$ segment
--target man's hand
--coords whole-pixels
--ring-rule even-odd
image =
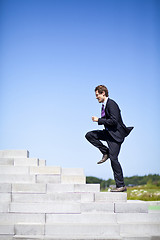
[[[93,122],[98,122],[98,117],[93,116],[92,119]]]

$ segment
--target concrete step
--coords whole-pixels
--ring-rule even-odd
[[[0,203],[0,213],[8,213],[9,211],[10,206],[9,202],[5,203],[7,202],[2,203],[4,202]]]
[[[97,224],[99,223],[93,224],[85,224],[81,223],[77,224],[73,223],[69,224],[70,223],[58,224],[39,224],[25,223],[20,223],[15,225],[15,234],[18,235],[45,235],[51,235],[59,237],[64,236],[68,236],[68,235],[77,237],[77,235],[82,236],[84,235],[92,237],[99,236],[103,237],[101,236],[115,237],[119,236],[119,232],[120,230],[118,224],[110,223]]]
[[[66,223],[64,222],[73,223],[77,222],[80,223],[87,223],[92,222],[90,223],[101,222],[108,222],[127,223],[155,223],[159,222],[160,215],[158,214],[133,214],[133,216],[130,214],[122,214],[119,218],[119,214],[111,213],[106,213],[108,212],[104,213],[89,213],[91,214],[86,213],[78,214],[46,214],[46,222],[49,223]],[[9,204],[5,203],[6,209],[1,213],[0,214],[0,223],[13,223],[14,221],[19,222],[17,221],[25,222],[29,222],[28,219],[31,221],[37,222],[44,223],[45,219],[45,214],[17,213],[8,213],[9,209]],[[129,215],[128,219],[127,215]],[[2,208],[2,203],[1,206]]]
[[[86,224],[91,223],[116,223],[116,214],[112,213],[105,213],[101,214],[97,213],[87,214],[89,213],[85,213],[81,214],[46,214],[46,222],[47,224],[64,223],[88,223]]]
[[[45,224],[37,223],[27,222],[29,223],[18,223],[14,225],[14,231],[16,235],[44,235],[45,233]]]
[[[44,240],[45,238],[45,236],[43,235],[36,235],[38,236],[34,235],[14,235],[12,240]]]
[[[148,235],[149,234],[145,235],[138,235],[134,234],[136,235],[132,234],[131,235],[129,234],[125,235],[121,235],[122,239],[125,240],[153,240],[154,238],[153,237]]]
[[[46,173],[46,175],[42,173],[40,174],[41,173],[37,174],[36,175],[36,182],[41,183],[45,183],[62,184],[85,184],[86,182],[86,178],[85,176],[81,176],[77,175],[69,176],[68,175],[66,176],[58,174],[50,174],[49,172],[48,176]]]
[[[11,193],[0,193],[0,203],[5,202],[3,203],[11,202]]]
[[[0,183],[0,193],[10,193],[11,191],[11,185],[12,187],[11,183]]]
[[[62,168],[62,170],[61,174],[67,176],[71,176],[69,175],[75,176],[73,175],[78,176],[85,176],[84,171],[84,169],[82,168]]]
[[[19,175],[20,173],[20,175],[24,174],[25,175],[29,174],[29,167],[23,166],[1,166],[0,169],[0,174],[4,174],[8,175],[12,174],[11,175],[15,174],[13,175]]]
[[[36,180],[35,175],[23,174],[19,172],[19,174],[0,174],[0,183],[35,183]]]
[[[32,166],[39,166],[39,159],[37,158],[24,158],[18,157],[20,158],[0,158],[0,165],[11,166],[29,166],[27,167]]]
[[[52,202],[34,203],[18,203],[12,202],[10,205],[10,212],[23,213],[66,213],[64,214],[73,213],[103,213],[101,214],[110,212],[113,213],[114,213],[114,203],[110,203],[106,204],[100,203],[91,202],[87,203],[83,202],[82,203],[74,202],[54,202],[54,205]]]
[[[15,231],[14,230],[14,225],[12,224],[0,224],[0,236],[3,235],[13,235]]]
[[[0,165],[2,165],[13,166],[14,164],[14,158],[0,158]]]
[[[76,175],[78,176],[74,175],[61,175],[61,183],[64,184],[72,184],[70,183],[79,184],[85,184],[86,182],[86,177],[84,176]]]
[[[10,177],[13,180],[6,180],[8,179],[7,176],[12,175],[30,175],[28,176],[36,175],[43,175],[43,178],[41,177],[41,182],[43,182],[42,179],[46,178],[45,177],[45,175],[51,175],[52,180],[53,182],[53,176],[55,175],[56,178],[59,183],[66,184],[85,184],[86,182],[86,177],[82,175],[61,175],[61,168],[59,167],[49,167],[45,166],[43,167],[39,166],[35,167],[19,166],[7,166],[2,165],[0,169],[0,182],[13,182],[14,184],[14,179]],[[36,180],[39,181],[39,177],[37,176],[36,176]],[[6,175],[5,178],[2,178],[1,175]],[[55,182],[55,177],[54,180]],[[45,181],[46,183],[46,180]]]
[[[120,223],[135,223],[135,222],[139,223],[143,222],[144,223],[155,223],[160,222],[160,213],[119,213],[115,215],[117,216],[117,222]]]
[[[64,214],[73,213],[80,213],[80,203],[65,203],[55,202],[54,204],[51,202],[46,202],[42,203],[11,203],[10,206],[10,212],[14,213],[66,213]]]
[[[48,193],[52,193],[56,194],[61,193],[68,193],[66,192],[75,193],[97,193],[99,190],[99,185],[89,184],[70,184],[72,185],[66,184],[55,184],[37,183],[0,183],[0,192],[3,193]],[[100,197],[101,194],[104,196],[104,200],[107,201],[109,199],[113,201],[117,201],[117,199],[120,201],[124,201],[124,197],[127,197],[124,195],[122,195],[117,198],[117,194],[111,193],[106,193],[106,197],[105,198],[105,194],[101,193],[98,193]],[[94,200],[99,201],[98,197]]]
[[[114,213],[114,203],[107,203],[107,204],[95,202],[91,202],[89,203],[81,203],[81,213],[103,213],[101,214],[108,213]]]
[[[24,223],[26,222],[43,223],[44,225],[45,221],[45,214],[39,214],[35,213],[37,214],[21,213],[0,213],[0,225],[3,224],[14,224],[18,222],[22,222]]]
[[[137,202],[128,201],[126,202],[118,203],[120,202],[115,203],[115,213],[148,213],[148,204],[145,202]]]
[[[106,223],[107,224],[97,224],[99,223],[93,224],[76,224],[70,223],[72,224],[67,223],[63,224],[46,224],[45,229],[45,234],[48,235],[60,235],[58,236],[65,235],[71,235],[73,236],[80,235],[96,236],[104,236],[104,235],[109,237],[114,236],[119,236],[119,228],[118,224],[113,224],[115,223],[110,224]]]
[[[131,237],[133,236],[123,237],[118,236],[116,237],[110,237],[106,236],[102,237],[98,236],[92,237],[84,235],[83,236],[63,236],[59,237],[55,236],[24,236],[17,236],[17,235],[13,237],[13,240],[160,240],[160,237],[152,237],[148,236],[142,237],[144,236],[139,236]],[[1,240],[11,240],[6,238],[4,239]]]
[[[48,175],[42,174],[37,174],[36,177],[36,182],[39,183],[47,183],[60,184],[61,182],[61,176],[60,174],[54,175],[56,174],[48,174],[50,175],[46,174]]]
[[[20,157],[25,158],[29,158],[29,151],[27,150],[0,150],[0,158],[11,158],[18,157],[16,158]]]
[[[48,183],[47,186],[47,193],[52,193],[67,192],[74,192],[74,184],[56,184]]]
[[[105,223],[101,224],[97,223],[95,224],[91,223],[87,224],[82,223],[80,224],[70,223],[72,224],[67,223],[61,224],[63,223],[57,224],[37,224],[29,222],[30,223],[25,223],[21,223],[15,224],[15,228],[11,225],[1,224],[1,229],[0,227],[1,234],[13,234],[13,229],[15,229],[15,233],[20,235],[17,239],[29,239],[36,238],[40,239],[44,237],[44,233],[47,235],[53,235],[53,239],[110,239],[136,240],[153,239],[159,239],[159,231],[155,225],[147,224],[142,224],[138,226],[138,232],[135,224],[130,224],[120,225],[121,237],[118,234],[119,230],[119,226],[117,224]],[[21,235],[32,235],[35,235],[27,238]],[[44,240],[45,239],[52,239],[52,238],[45,236]],[[40,238],[36,235],[40,234]],[[158,237],[152,237],[157,236]],[[124,230],[125,227],[125,232]],[[136,229],[136,234],[135,232]]]
[[[35,195],[34,194],[39,193],[46,193],[46,184],[42,183],[13,183],[12,185],[12,189],[13,197],[14,199],[14,193],[33,193],[31,196],[30,194],[31,197]],[[26,195],[23,195],[23,198],[26,198]]]
[[[36,167],[30,167],[29,169],[29,173],[32,174],[36,175],[39,174],[59,174],[60,176],[61,172],[61,167],[57,166],[40,166]]]
[[[152,236],[160,236],[160,222],[158,223],[123,223],[119,224],[120,226],[120,234],[123,235],[127,234],[131,235],[131,234],[135,235],[136,233],[136,235],[147,236],[147,235]]]
[[[117,193],[119,194],[112,192],[114,193],[110,192],[102,192],[98,193],[95,193],[95,201],[98,202],[126,202],[127,200],[127,193]]]
[[[100,190],[100,184],[74,184],[74,192],[99,192]]]
[[[33,235],[28,236],[22,235],[24,236],[20,235],[22,236],[15,235],[13,238],[13,240],[121,240],[123,239],[119,236],[114,236],[108,237],[110,236],[91,236],[85,235],[81,236],[75,235],[77,236],[69,235],[65,236],[67,235],[62,236],[64,235],[59,236],[55,235],[56,236],[52,235],[51,236],[47,235],[42,236],[42,235],[37,236]],[[7,240],[9,239],[5,239],[3,240]]]
[[[84,169],[80,168],[62,168],[61,183],[64,184],[68,184],[72,183],[76,184],[80,183],[78,184],[85,184],[86,182],[86,178],[84,173]]]
[[[75,184],[71,183],[73,184],[47,184],[47,193],[64,192],[91,192],[89,193],[95,192],[99,192],[100,190],[100,185],[98,184]]]
[[[139,203],[133,202],[135,203],[129,202],[123,202],[121,203],[117,202],[113,203],[109,202],[104,203],[104,202],[92,202],[90,203],[81,203],[81,209],[82,213],[84,211],[88,212],[87,211],[91,212],[95,211],[99,211],[103,212],[104,211],[108,211],[112,212],[112,211],[116,213],[147,213],[148,211],[148,205],[146,203],[142,202],[143,203]]]
[[[14,235],[10,234],[12,235],[2,234],[0,234],[0,239],[3,240],[13,240]]]
[[[14,158],[14,166],[39,166],[39,159],[37,158]]]
[[[26,193],[22,194],[12,194],[12,202],[17,202],[32,203],[41,202],[45,203],[46,202],[93,202],[94,200],[94,193],[76,193],[72,192],[60,193],[49,193],[45,194],[45,187],[41,186],[43,187],[40,186],[40,188],[37,187],[36,191],[33,192],[38,192],[41,194],[32,193],[34,194],[26,194],[27,191],[25,190],[27,189],[22,189]],[[28,192],[32,192],[32,189],[28,188]],[[33,189],[34,191],[34,188]]]
[[[147,201],[148,205],[151,206],[160,206],[160,201]]]

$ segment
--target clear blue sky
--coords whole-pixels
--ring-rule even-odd
[[[122,146],[119,158],[123,168],[124,176],[151,174],[160,174],[160,109],[159,105],[160,77],[160,1],[151,0],[50,0],[0,0],[0,129],[0,149],[28,149],[31,157],[37,157],[47,160],[47,165],[84,168],[86,175],[95,176],[106,179],[113,177],[109,161],[101,165],[95,163],[102,158],[99,151],[87,142],[84,136],[86,132],[95,129],[102,129],[90,120],[92,115],[100,116],[100,105],[95,98],[94,88],[101,83],[109,88],[109,96],[119,104],[125,125],[136,127],[126,139]]]

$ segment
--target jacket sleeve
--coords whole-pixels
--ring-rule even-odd
[[[110,126],[117,126],[118,121],[120,113],[120,111],[118,106],[113,100],[112,103],[111,101],[109,105],[108,103],[107,109],[109,114],[107,117],[108,118],[99,118],[98,121],[98,125],[104,125],[105,127]]]

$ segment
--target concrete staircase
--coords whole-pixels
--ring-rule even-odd
[[[37,158],[29,158],[29,152],[25,150],[5,150],[0,152],[0,240],[93,240],[156,240],[160,239],[160,213],[148,213],[148,204],[144,202],[131,201],[127,201],[127,193],[122,193],[100,192],[100,184],[86,184],[86,180],[83,169],[76,169],[46,166],[46,162]]]

